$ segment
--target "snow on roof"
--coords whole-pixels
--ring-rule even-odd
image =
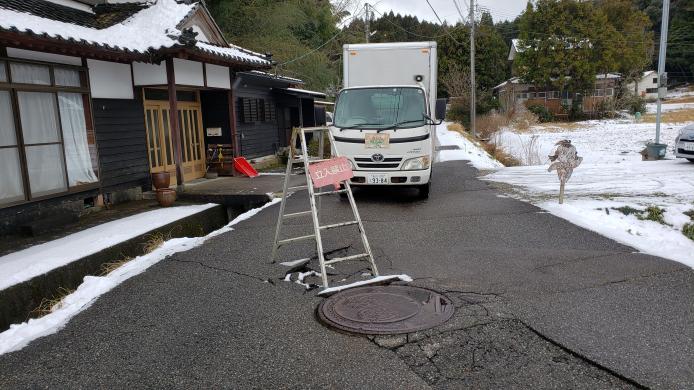
[[[179,3],[174,0],[159,0],[120,23],[101,29],[92,28],[42,17],[27,13],[4,8],[0,8],[0,30],[6,30],[37,35],[111,49],[144,53],[164,48],[169,48],[179,45],[178,38],[182,33],[177,26],[198,7],[197,3],[189,4]],[[263,55],[242,49],[234,46],[226,47],[215,46],[202,42],[195,42],[195,47],[203,52],[243,61],[268,65],[272,63]]]
[[[285,88],[284,90],[297,93],[301,93],[311,95],[322,97],[326,97],[325,93],[307,90],[295,88]]]
[[[509,79],[494,87],[493,89],[496,89],[504,86],[510,83],[513,84],[519,84],[521,81],[519,77],[514,77],[510,79]]]
[[[598,74],[596,75],[596,79],[620,79],[622,76],[620,74],[614,73],[607,73],[603,74]]]
[[[295,83],[299,83],[303,84],[304,82],[303,80],[283,75],[270,73],[257,70],[252,70],[247,73],[257,74],[263,76],[268,77],[290,81]]]
[[[656,71],[652,70],[648,70],[650,71],[644,71],[642,77],[647,77],[651,75],[656,73]]]

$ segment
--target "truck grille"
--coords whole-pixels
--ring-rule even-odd
[[[391,169],[398,168],[403,158],[384,158],[382,162],[375,162],[370,158],[358,157],[354,158],[359,168],[382,169]]]

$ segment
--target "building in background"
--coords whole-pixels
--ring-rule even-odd
[[[651,70],[644,72],[638,82],[631,82],[626,85],[626,89],[631,92],[646,99],[653,100],[657,99],[658,95],[658,76],[656,71]]]

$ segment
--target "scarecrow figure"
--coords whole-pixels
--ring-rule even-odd
[[[548,169],[549,172],[556,170],[560,181],[559,203],[562,204],[564,199],[564,192],[565,184],[571,176],[574,168],[578,167],[584,158],[578,156],[577,153],[576,148],[572,145],[570,140],[561,140],[556,143],[557,147],[555,151],[554,155],[548,156],[551,162],[552,162]]]

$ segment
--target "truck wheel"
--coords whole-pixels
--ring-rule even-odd
[[[419,192],[418,197],[421,199],[428,199],[429,197],[429,195],[431,183],[430,182],[426,184],[418,186],[418,190]]]

